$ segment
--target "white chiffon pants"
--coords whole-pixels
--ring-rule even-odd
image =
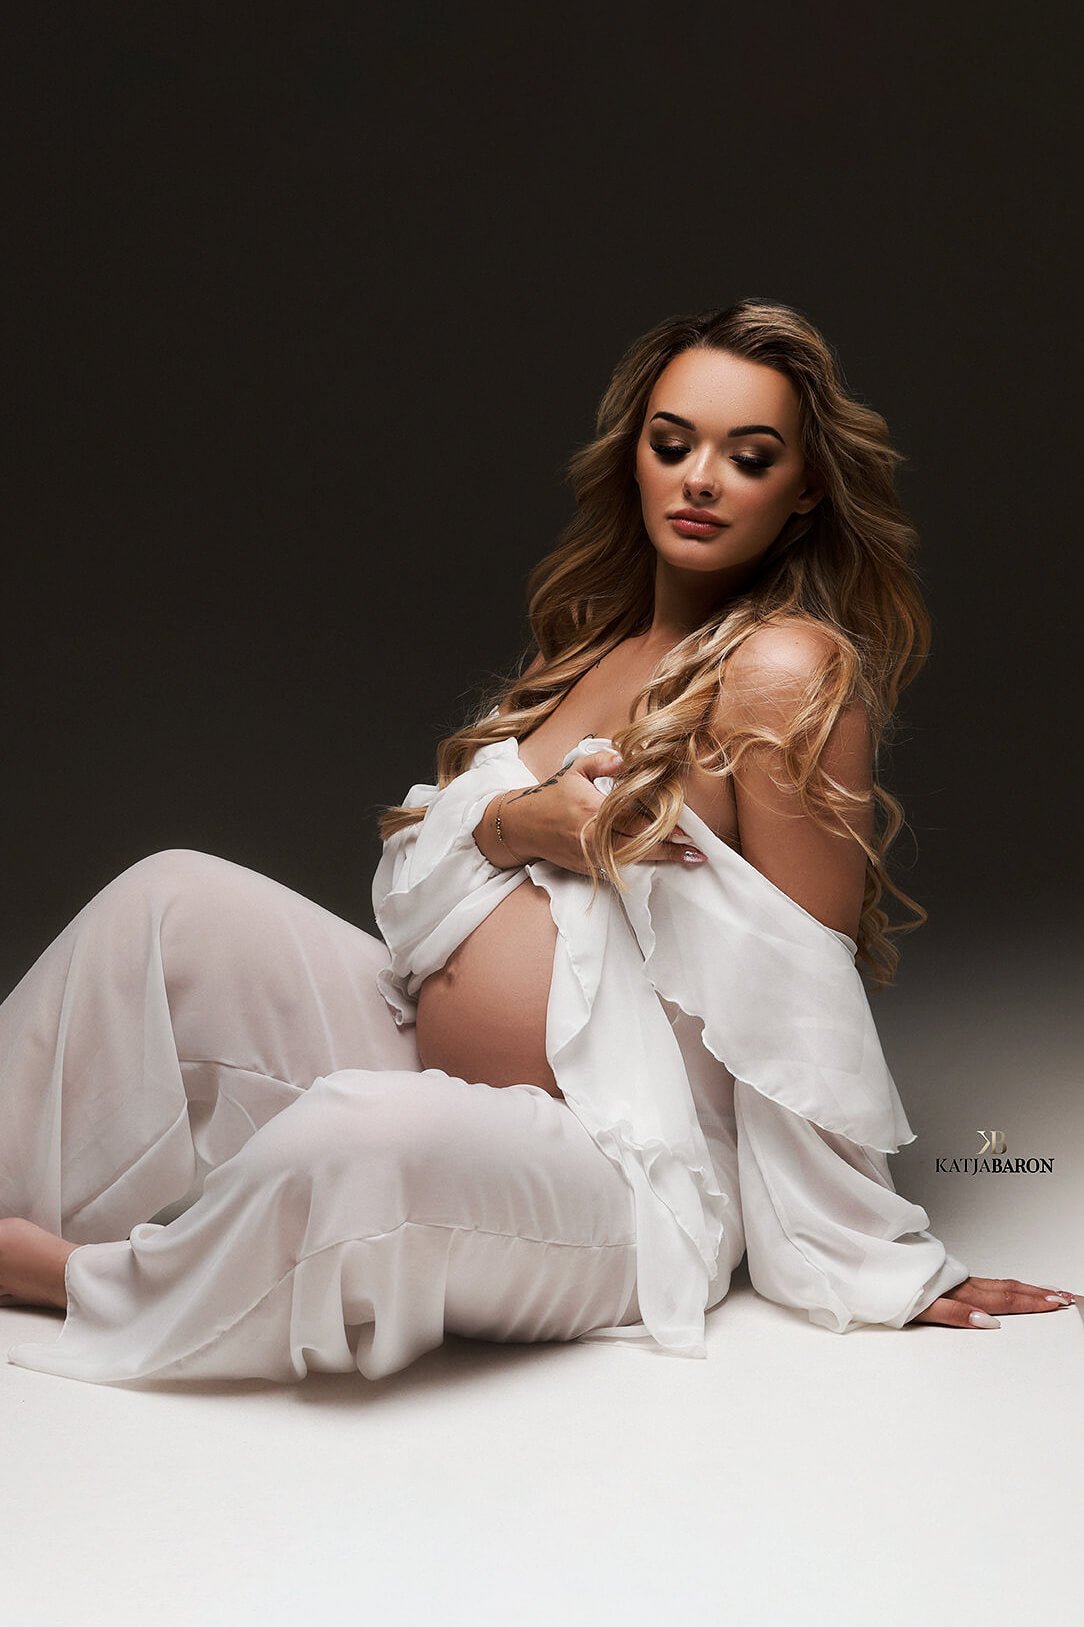
[[[499,1089],[420,1068],[412,1027],[398,1027],[374,980],[389,959],[385,944],[269,878],[208,854],[174,849],[139,861],[99,892],[41,956],[0,1007],[0,1216],[21,1215],[77,1244],[67,1263],[68,1309],[56,1341],[17,1344],[7,1354],[12,1363],[91,1381],[263,1377],[291,1383],[311,1371],[358,1371],[373,1380],[403,1368],[450,1333],[499,1341],[569,1340],[639,1323],[632,1188],[565,1103],[529,1083]],[[834,1330],[878,1321],[898,1327],[968,1274],[926,1229],[927,1215],[894,1191],[884,1158],[830,1135],[715,1068],[725,1098],[712,1101],[711,1154],[732,1210],[710,1304],[719,1302],[745,1249],[756,1290]]]
[[[15,1345],[7,1355],[16,1364],[91,1381],[244,1377],[297,1381],[309,1371],[351,1371],[381,1378],[441,1344],[445,1332],[502,1341],[569,1339],[595,1327],[636,1320],[634,1210],[626,1181],[565,1104],[532,1084],[495,1088],[420,1068],[412,1028],[399,1028],[374,982],[389,955],[378,940],[265,876],[206,854],[176,849],[140,861],[104,888],[54,941],[0,1008],[0,1215],[22,1215],[78,1244],[67,1265],[68,1311],[56,1342]]]

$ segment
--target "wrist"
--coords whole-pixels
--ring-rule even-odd
[[[493,798],[487,803],[481,819],[472,833],[476,846],[488,862],[496,869],[507,869],[517,867],[523,862],[512,851],[508,846],[506,823],[501,813],[501,840],[497,837],[497,818],[508,792],[504,792]]]
[[[527,862],[509,839],[504,809],[511,792],[506,792],[496,799],[494,810],[494,832],[498,846],[517,866]]]

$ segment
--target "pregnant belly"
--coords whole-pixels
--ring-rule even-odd
[[[546,1015],[557,931],[550,914],[548,895],[528,879],[509,894],[451,955],[443,968],[427,977],[417,996],[416,1037],[421,1064],[473,1082],[499,1087],[520,1083],[534,1084],[561,1098],[545,1052]]]

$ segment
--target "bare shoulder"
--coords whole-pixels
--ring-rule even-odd
[[[837,649],[837,641],[825,627],[808,617],[792,616],[766,624],[749,635],[727,660],[724,681],[736,681],[743,687],[762,689],[804,687],[823,663]]]
[[[786,617],[756,628],[723,664],[708,730],[729,761],[726,778],[704,781],[727,789],[733,835],[725,838],[756,868],[824,923],[854,936],[859,918],[866,856],[860,843],[841,844],[839,836],[857,831],[862,840],[872,840],[872,736],[865,706],[856,699],[837,707],[832,700],[806,709],[811,683],[840,645],[837,635],[810,617]],[[823,778],[817,778],[811,752],[830,781],[854,795],[844,830],[809,800],[810,778],[816,795],[823,792]],[[845,898],[834,890],[845,871]]]
[[[760,722],[782,722],[798,706],[816,672],[838,646],[833,635],[811,618],[793,616],[756,628],[727,659],[722,669],[720,688],[712,719],[715,730],[724,732],[738,725]]]

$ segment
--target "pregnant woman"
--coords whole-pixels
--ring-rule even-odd
[[[726,310],[661,322],[622,357],[599,408],[596,437],[571,462],[575,515],[530,582],[531,662],[439,749],[437,784],[418,784],[381,818],[384,851],[373,886],[379,941],[265,877],[213,856],[177,849],[135,863],[86,905],[0,1006],[0,1289],[7,1301],[64,1310],[58,1338],[12,1347],[11,1362],[93,1382],[257,1376],[292,1382],[312,1371],[396,1372],[451,1333],[503,1341],[632,1340],[655,1352],[704,1356],[704,1312],[723,1300],[743,1253],[757,1291],[839,1333],[864,1324],[996,1328],[998,1313],[1057,1310],[1071,1294],[1010,1280],[973,1278],[929,1231],[927,1214],[895,1191],[886,1158],[913,1136],[878,1042],[858,967],[884,985],[897,964],[883,893],[924,917],[886,873],[901,809],[876,779],[877,753],[900,692],[925,657],[927,629],[885,421],[848,395],[830,347],[801,314],[779,303],[748,299]]]

